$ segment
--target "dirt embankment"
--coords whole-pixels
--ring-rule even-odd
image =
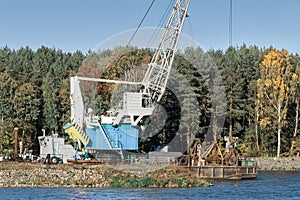
[[[141,165],[139,169],[136,165],[134,172],[130,172],[103,165],[73,165],[69,164],[55,165],[47,165],[35,163],[0,163],[0,187],[83,187],[104,188],[109,187],[128,188],[151,187],[169,188],[174,187],[198,187],[209,186],[212,184],[207,181],[199,179],[193,174],[186,169],[175,166],[171,166],[146,172],[145,167],[147,166]]]

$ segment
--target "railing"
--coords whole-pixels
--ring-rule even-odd
[[[98,122],[100,128],[100,132],[101,132],[107,144],[110,149],[113,149],[112,140],[106,132],[104,128],[101,123],[102,122]]]

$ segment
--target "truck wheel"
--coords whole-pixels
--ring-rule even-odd
[[[58,164],[59,163],[59,159],[58,158],[54,156],[54,157],[51,158],[51,164]]]

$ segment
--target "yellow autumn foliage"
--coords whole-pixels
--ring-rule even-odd
[[[272,49],[267,55],[265,55],[264,59],[262,62],[263,66],[267,69],[272,68],[278,68],[278,70],[280,70],[282,66],[287,65],[285,64],[290,63],[291,58],[287,50],[283,49],[283,50]]]
[[[267,125],[271,124],[270,118],[269,117],[265,117],[267,118],[264,118],[260,120],[260,124],[262,127],[266,127]]]
[[[293,73],[292,77],[292,81],[297,81],[298,77],[299,76],[295,73]]]
[[[257,96],[259,100],[259,104],[257,106],[261,115],[260,124],[263,128],[269,125],[280,127],[286,126],[287,106],[291,98],[290,97],[294,95],[297,84],[299,78],[297,74],[293,72],[291,61],[291,56],[289,55],[287,50],[282,50],[272,49],[265,56],[260,69],[261,71],[261,78],[257,82]]]
[[[277,87],[275,88],[279,88],[282,84],[282,79],[280,75],[277,75],[276,80],[275,78],[274,85]]]
[[[265,82],[265,86],[269,88],[272,84],[272,81],[270,79],[266,79]]]

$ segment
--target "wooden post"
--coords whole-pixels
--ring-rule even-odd
[[[15,127],[14,130],[14,157],[17,158],[18,156],[18,127]]]

